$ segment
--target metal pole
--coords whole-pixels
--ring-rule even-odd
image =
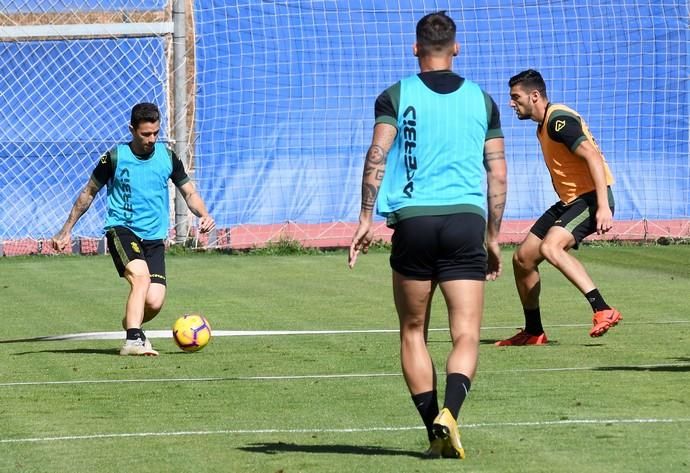
[[[173,0],[173,60],[174,82],[174,135],[175,143],[174,148],[176,155],[183,161],[191,178],[192,172],[189,168],[188,149],[186,71],[186,0]],[[187,206],[180,192],[176,188],[174,201],[175,213],[175,228],[176,232],[175,241],[178,245],[185,243],[189,230],[189,214]]]

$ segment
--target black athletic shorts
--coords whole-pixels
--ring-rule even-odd
[[[140,259],[146,261],[151,278],[151,282],[166,285],[166,276],[164,254],[165,256],[165,246],[163,240],[144,240],[135,235],[130,229],[121,226],[118,226],[107,229],[106,236],[108,248],[120,277],[124,276],[126,266],[131,260]]]
[[[487,267],[487,253],[484,245],[486,222],[482,216],[472,213],[459,213],[450,215],[434,216],[420,216],[404,219],[395,224],[392,239],[392,249],[390,259],[391,268],[406,277],[419,280],[434,280],[440,282],[452,280],[485,280]]]
[[[593,191],[580,196],[567,205],[560,201],[549,208],[535,223],[530,230],[530,232],[543,240],[550,228],[554,226],[559,226],[564,228],[572,234],[575,240],[574,248],[577,249],[581,241],[586,237],[596,232],[596,212],[597,208],[596,193],[597,192]],[[615,206],[612,193],[610,188],[608,188],[608,196],[609,206],[613,214]]]

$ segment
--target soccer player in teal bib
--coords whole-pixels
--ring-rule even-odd
[[[429,457],[465,458],[456,421],[477,367],[480,326],[483,312],[485,281],[497,279],[502,269],[498,240],[506,196],[506,167],[499,111],[493,99],[476,84],[451,71],[453,57],[458,54],[455,22],[442,11],[424,16],[418,23],[413,51],[418,60],[421,72],[403,79],[387,89],[377,98],[375,108],[376,117],[372,141],[366,156],[362,181],[362,198],[359,222],[349,250],[349,266],[354,268],[359,252],[366,253],[373,239],[372,225],[374,208],[393,230],[390,264],[393,272],[394,300],[399,319],[402,369],[412,399],[426,427],[430,446],[424,454]],[[435,368],[426,345],[433,293],[438,285],[447,304],[452,346],[447,359],[444,407],[439,412]]]
[[[165,246],[169,225],[169,201],[168,180],[172,181],[179,190],[192,213],[199,218],[198,227],[200,232],[208,232],[215,228],[215,222],[208,212],[204,202],[186,173],[183,163],[173,152],[157,140],[160,129],[160,112],[155,104],[141,103],[134,106],[131,113],[130,128],[132,139],[129,143],[118,144],[99,159],[86,185],[78,196],[62,229],[52,240],[54,249],[61,251],[70,244],[73,227],[90,206],[97,193],[106,185],[108,210],[104,227],[109,251],[119,275],[131,285],[122,324],[126,331],[126,340],[120,351],[120,355],[135,355],[158,356],[142,329],[142,324],[153,319],[161,311],[166,295]]]

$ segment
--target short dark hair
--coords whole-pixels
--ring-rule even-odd
[[[509,88],[519,84],[528,91],[537,90],[543,97],[547,97],[545,81],[539,72],[531,69],[523,71],[510,78],[509,83]]]
[[[158,108],[155,104],[149,103],[138,103],[132,109],[130,123],[135,130],[141,122],[146,122],[154,123],[160,121],[160,113]]]
[[[456,34],[456,26],[454,21],[450,17],[446,15],[446,11],[439,11],[425,15],[419,20],[416,26],[416,39],[418,50],[418,55],[436,54],[444,52],[455,44]]]

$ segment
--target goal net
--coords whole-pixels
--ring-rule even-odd
[[[317,242],[347,244],[358,216],[363,158],[370,142],[376,95],[404,76],[419,71],[411,52],[416,22],[426,13],[444,9],[457,22],[460,51],[453,69],[483,86],[500,106],[509,167],[509,189],[504,236],[519,241],[537,216],[557,200],[535,138],[535,122],[520,122],[508,106],[508,78],[531,67],[543,73],[551,100],[568,104],[586,119],[615,174],[616,227],[607,237],[642,238],[657,234],[688,237],[690,212],[689,129],[688,2],[644,0],[558,2],[514,1],[428,1],[378,0],[372,1],[196,2],[197,66],[199,86],[197,101],[197,177],[221,226],[233,228],[236,243],[262,241],[284,234]]]
[[[426,13],[444,9],[457,22],[460,51],[453,70],[480,84],[499,103],[509,166],[509,192],[504,233],[509,241],[519,239],[538,215],[556,199],[535,136],[535,123],[518,121],[508,106],[508,78],[522,70],[533,67],[544,75],[550,99],[571,106],[587,120],[615,175],[616,221],[612,237],[689,236],[690,203],[689,134],[690,80],[687,3],[679,1],[586,0],[581,2],[386,0],[305,0],[270,2],[219,0],[188,0],[188,31],[194,38],[187,60],[193,63],[191,106],[195,117],[189,133],[195,181],[218,225],[217,244],[245,248],[284,236],[322,247],[347,245],[358,216],[363,158],[370,142],[375,98],[381,91],[419,68],[411,52],[416,22]],[[128,140],[127,119],[132,104],[146,100],[159,104],[164,115],[163,140],[170,140],[170,74],[171,2],[167,0],[50,0],[46,1],[0,0],[0,239],[6,250],[21,241],[34,251],[60,227],[99,155],[115,143]],[[74,236],[101,239],[105,202],[102,194],[74,230]],[[377,220],[379,236],[385,238],[391,233]]]
[[[172,28],[166,0],[131,1],[127,0],[90,1],[60,0],[37,2],[3,0],[0,9],[0,164],[0,240],[4,242],[5,252],[34,252],[42,250],[41,240],[50,237],[59,230],[79,192],[86,183],[99,157],[115,144],[129,139],[128,125],[131,108],[135,103],[146,101],[158,104],[167,124],[168,106],[168,86],[167,45]],[[74,229],[74,236],[101,238],[105,207],[105,192],[101,192],[93,204]],[[161,139],[165,140],[169,133],[163,127]]]

